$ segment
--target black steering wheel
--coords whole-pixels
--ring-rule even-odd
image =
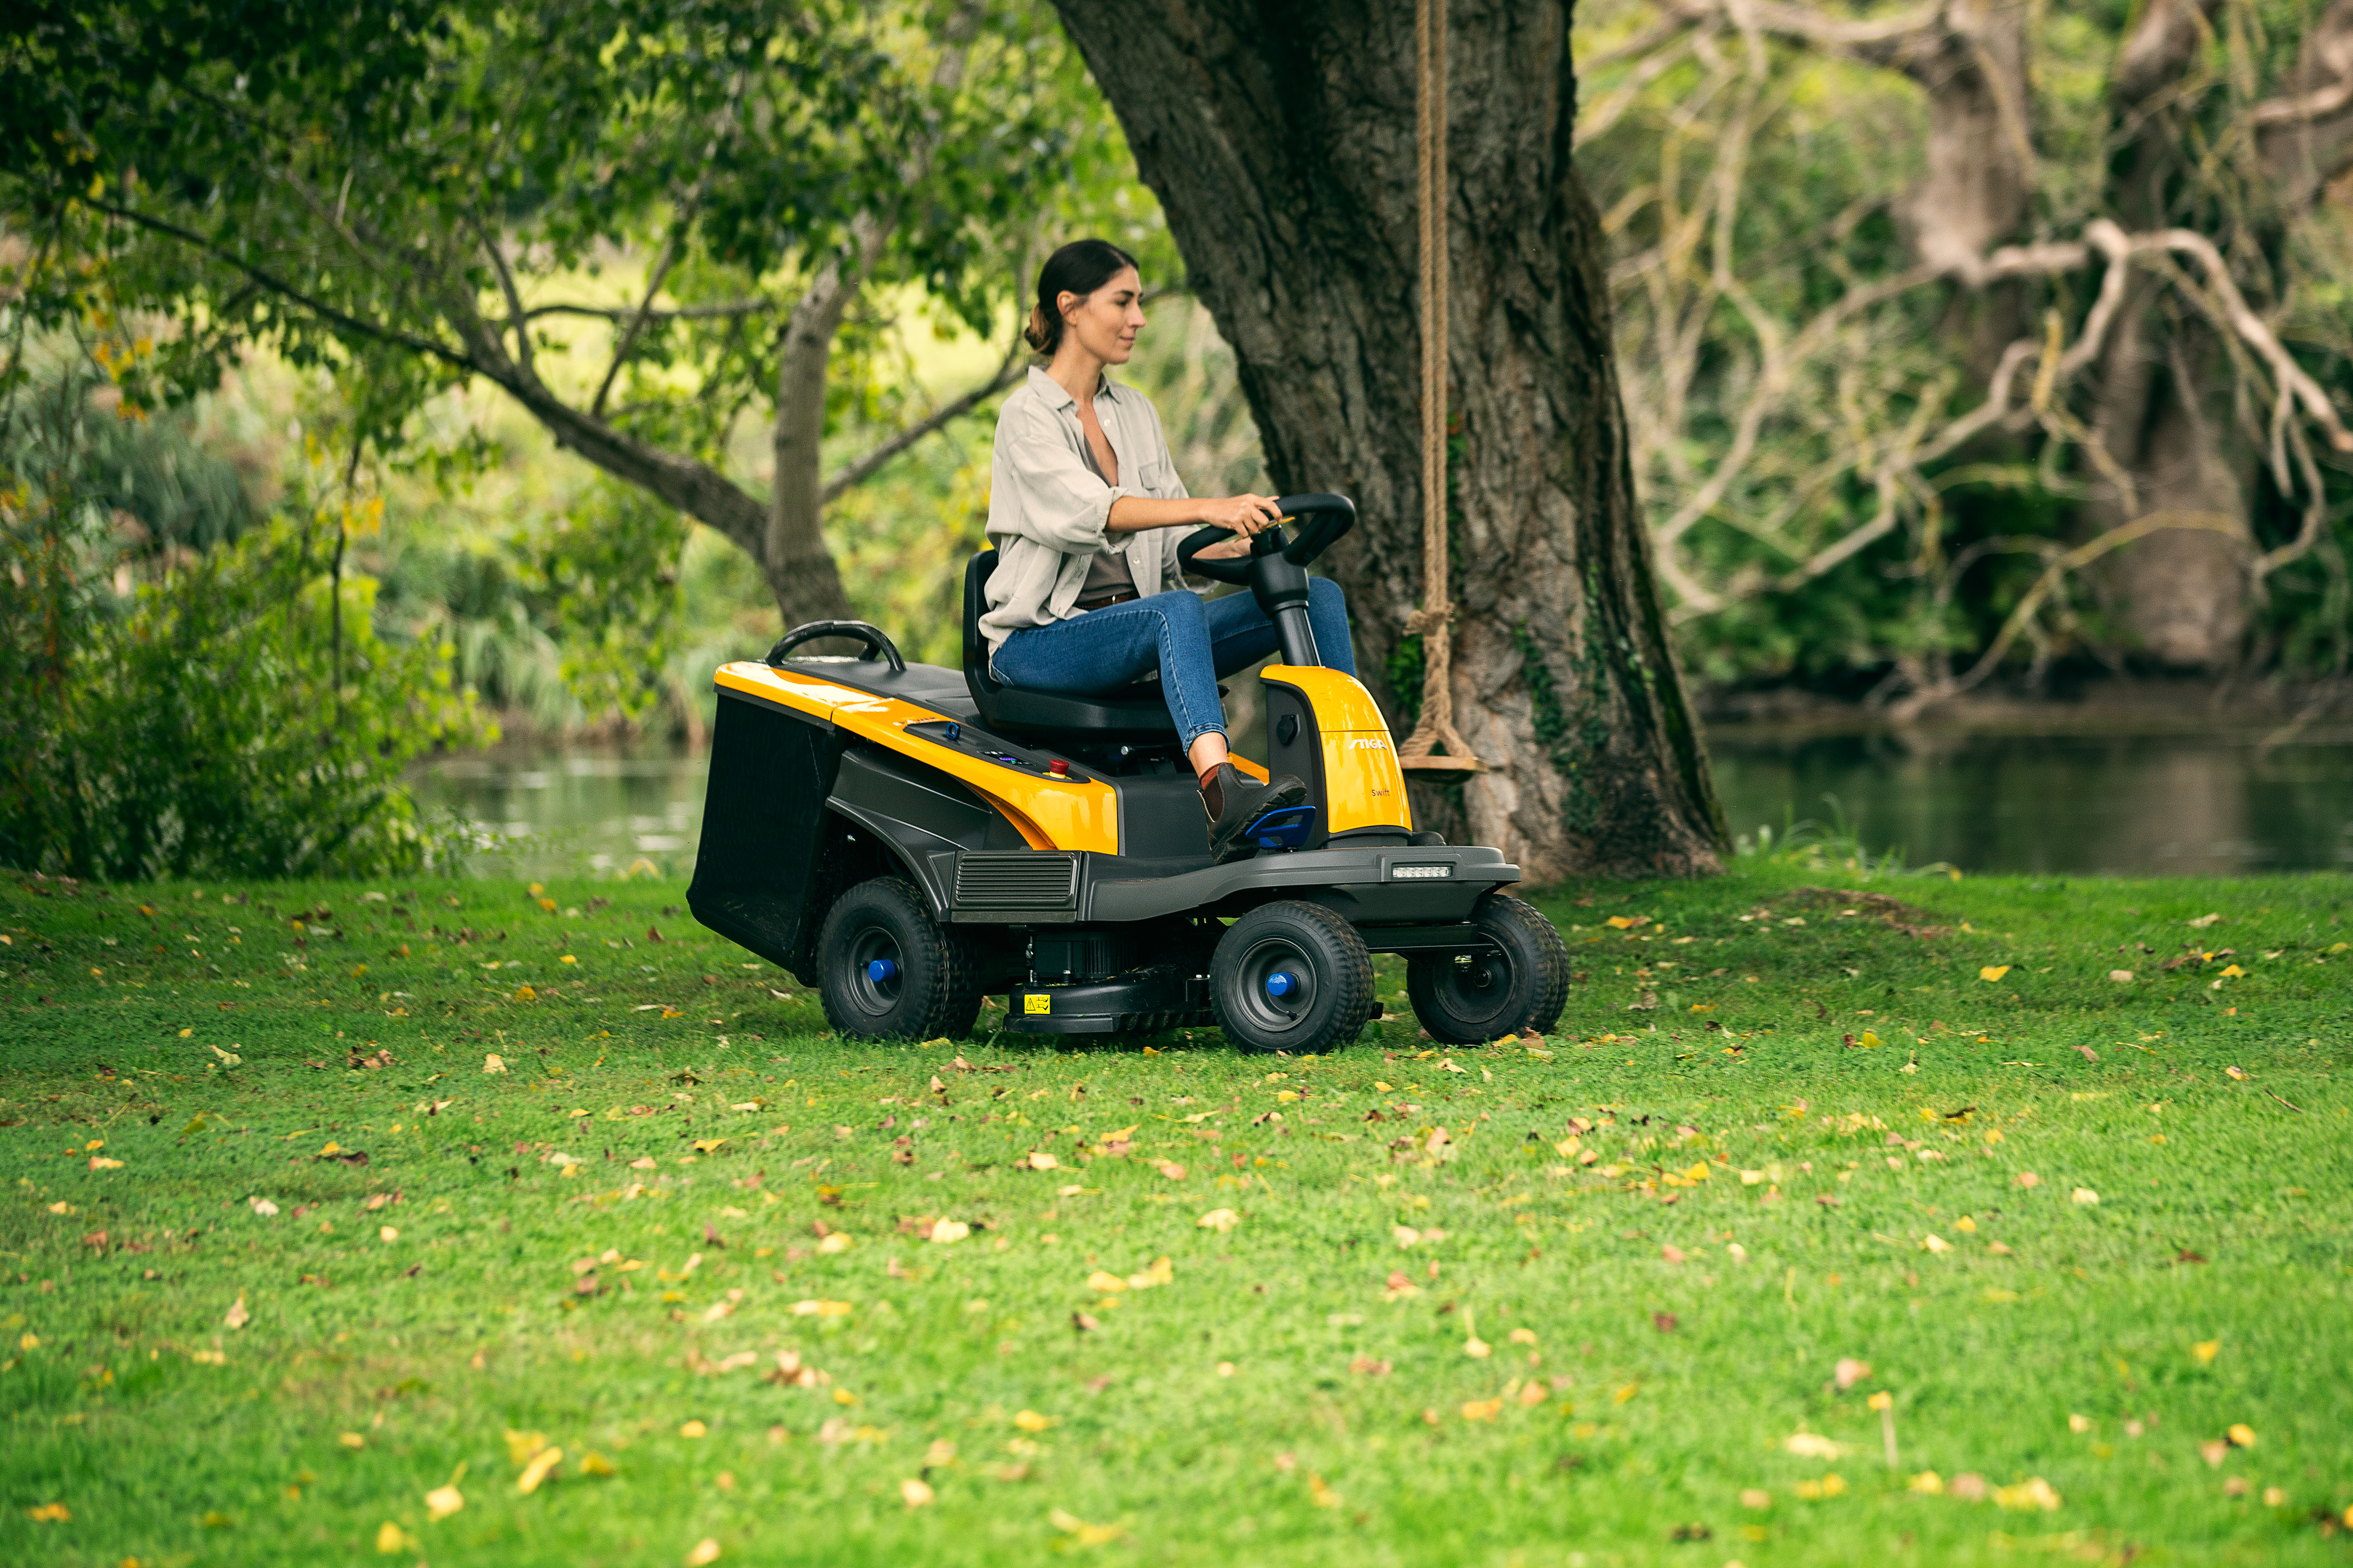
[[[1233,584],[1249,585],[1253,562],[1278,552],[1291,564],[1304,567],[1353,529],[1356,520],[1355,503],[1345,496],[1325,493],[1304,493],[1278,498],[1275,503],[1285,521],[1300,522],[1294,534],[1286,539],[1279,523],[1252,537],[1250,556],[1198,560],[1199,551],[1235,536],[1231,531],[1219,527],[1204,528],[1184,540],[1178,549],[1179,569]]]
[[[860,661],[871,661],[878,658],[887,662],[893,673],[903,674],[906,668],[904,658],[886,633],[871,624],[860,621],[823,621],[805,624],[787,632],[771,647],[764,661],[774,668],[785,659],[789,650],[805,643],[828,637],[844,637],[862,642],[865,649],[860,656]]]

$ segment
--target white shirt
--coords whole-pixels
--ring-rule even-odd
[[[989,608],[978,623],[993,654],[1014,631],[1072,617],[1093,556],[1106,549],[1124,554],[1140,596],[1187,586],[1176,564],[1176,548],[1192,530],[1167,527],[1113,534],[1106,528],[1110,507],[1118,498],[1183,499],[1188,494],[1175,468],[1156,411],[1141,392],[1103,380],[1092,405],[1114,456],[1121,484],[1109,484],[1092,468],[1075,400],[1041,368],[1034,367],[1000,409],[994,440],[987,535],[1001,553],[986,592]]]

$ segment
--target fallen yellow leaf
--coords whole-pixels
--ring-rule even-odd
[[[972,1232],[968,1223],[944,1218],[934,1224],[929,1235],[929,1241],[940,1244],[950,1244],[967,1238]]]
[[[463,1496],[453,1484],[430,1490],[426,1496],[429,1521],[437,1522],[463,1509],[465,1502]]]
[[[723,1552],[719,1543],[714,1538],[705,1538],[691,1548],[684,1560],[687,1568],[702,1568],[717,1561]]]
[[[1990,965],[1982,967],[1979,971],[1979,976],[1982,981],[1992,983],[2000,982],[2010,971],[2012,965]]]
[[[1999,1488],[1994,1490],[1994,1500],[2004,1510],[2018,1511],[2035,1510],[2052,1512],[2062,1506],[2062,1498],[2042,1478],[2033,1477],[2025,1482],[2013,1486]]]
[[[535,1431],[521,1431],[507,1429],[504,1433],[504,1439],[512,1463],[520,1468],[527,1465],[533,1457],[547,1446],[547,1439],[544,1434]]]
[[[533,1457],[517,1480],[516,1490],[519,1495],[532,1495],[565,1457],[561,1447],[550,1447],[541,1450]]]
[[[1056,1529],[1072,1537],[1079,1545],[1091,1546],[1108,1544],[1126,1532],[1124,1525],[1094,1525],[1082,1521],[1060,1509],[1050,1511],[1049,1520]]]
[[[387,1521],[381,1525],[375,1536],[375,1550],[380,1554],[391,1555],[402,1552],[407,1545],[407,1537],[396,1523]]]
[[[2228,1428],[2226,1435],[2232,1446],[2244,1448],[2250,1448],[2257,1445],[2258,1438],[2252,1427],[2244,1424],[2234,1424]]]
[[[2218,1340],[2197,1342],[2191,1347],[2194,1359],[2201,1365],[2211,1364],[2219,1353],[2222,1343]]]
[[[1221,1234],[1229,1231],[1241,1222],[1241,1216],[1232,1208],[1220,1207],[1203,1214],[1197,1221],[1197,1227],[1214,1229]]]
[[[1013,1424],[1022,1431],[1033,1434],[1043,1433],[1058,1424],[1057,1419],[1026,1408],[1015,1414]]]
[[[906,1505],[911,1508],[918,1508],[930,1504],[934,1499],[934,1492],[932,1487],[920,1479],[911,1478],[901,1480],[900,1492]]]
[[[239,1330],[250,1321],[250,1316],[241,1294],[233,1303],[224,1319],[225,1325],[232,1330]]]
[[[681,1436],[691,1439],[698,1439],[706,1436],[708,1431],[706,1424],[698,1419],[684,1422],[678,1431]]]

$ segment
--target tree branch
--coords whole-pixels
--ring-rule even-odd
[[[826,481],[820,493],[820,505],[830,505],[838,497],[869,479],[899,454],[966,414],[988,397],[1010,384],[1025,372],[1019,363],[1021,345],[1018,339],[991,379],[971,389],[921,421],[894,434],[877,447],[844,467]]]
[[[684,320],[736,319],[774,312],[782,307],[774,300],[762,299],[665,309],[610,307],[563,302],[533,307],[525,312],[528,319],[559,315],[574,316],[618,323],[642,318],[649,321]]]
[[[468,373],[481,374],[481,366],[469,354],[435,341],[366,320],[320,300],[264,268],[251,263],[202,234],[146,213],[90,195],[77,195],[70,198],[87,206],[181,242],[231,268],[273,294],[293,301],[322,321],[359,336],[405,348]]]
[[[516,286],[499,246],[476,220],[473,224],[480,243],[493,263],[509,310],[508,323],[513,331],[516,342],[516,358],[524,374],[536,380],[529,326]]]
[[[628,359],[647,321],[647,310],[657,295],[679,253],[682,229],[674,227],[655,267],[651,270],[638,307],[630,316],[612,353],[610,362],[589,407],[590,415],[601,416],[614,382]]]

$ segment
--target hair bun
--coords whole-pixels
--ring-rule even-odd
[[[1032,350],[1040,353],[1048,352],[1050,337],[1043,310],[1034,305],[1029,321],[1023,329],[1022,337]]]

